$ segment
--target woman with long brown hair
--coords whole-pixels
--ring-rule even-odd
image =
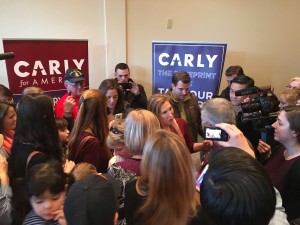
[[[85,91],[82,95],[79,102],[79,111],[74,126],[70,135],[70,138],[68,146],[69,152],[69,156],[68,158],[72,160],[76,163],[83,162],[87,162],[92,164],[96,167],[98,172],[106,172],[108,164],[108,162],[112,155],[110,151],[106,145],[106,139],[109,131],[108,128],[108,122],[106,112],[106,96],[100,91],[95,89],[91,89]]]
[[[163,225],[168,225],[173,224],[180,225],[184,225],[188,224],[191,218],[196,215],[199,204],[199,195],[195,188],[194,172],[192,160],[185,144],[180,137],[172,132],[164,130],[158,130],[157,132],[148,137],[144,147],[141,165],[141,176],[127,185],[125,195],[125,212],[127,223],[129,225],[137,224],[150,225],[158,224]]]

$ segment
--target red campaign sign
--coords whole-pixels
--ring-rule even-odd
[[[83,71],[86,81],[86,89],[89,85],[88,56],[88,40],[3,40],[4,52],[15,52],[15,58],[13,59],[6,60],[6,64],[9,84],[10,89],[14,95],[15,100],[19,99],[24,88],[32,86],[37,86],[43,89],[45,93],[52,97],[55,104],[59,98],[66,93],[66,89],[64,85],[64,77],[66,69],[71,68],[77,68]]]

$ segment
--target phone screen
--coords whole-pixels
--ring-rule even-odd
[[[228,135],[225,131],[220,128],[214,127],[205,127],[204,130],[204,134],[205,136],[203,137],[207,140],[213,140],[224,141],[228,141]]]
[[[267,144],[267,131],[261,131],[261,137],[260,137],[262,141],[266,142]]]

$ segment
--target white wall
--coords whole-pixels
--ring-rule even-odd
[[[0,13],[1,17],[0,24],[0,39],[17,39],[88,39],[89,45],[89,62],[90,84],[90,88],[97,88],[102,80],[113,75],[114,65],[120,61],[126,61],[126,44],[125,19],[125,0],[90,0],[86,1],[80,0],[53,0],[49,1],[31,0],[0,0]],[[8,86],[8,84],[5,61],[0,61],[0,83]],[[0,53],[3,53],[3,44],[0,44]]]
[[[131,66],[132,74],[136,79],[145,84],[148,95],[151,91],[152,74],[151,44],[152,40],[175,41],[224,42],[228,44],[224,68],[237,63],[243,67],[246,74],[254,78],[257,85],[261,86],[271,84],[275,87],[275,92],[280,93],[291,77],[300,76],[300,28],[299,24],[300,18],[300,0],[294,0],[285,1],[279,0],[255,0],[251,1],[241,0],[214,0],[210,1],[202,0],[127,0],[128,62]],[[166,29],[167,18],[173,19],[173,29]],[[221,85],[221,90],[227,85],[223,78]]]
[[[276,93],[280,93],[289,79],[300,74],[300,48],[299,44],[300,36],[300,0],[294,0],[285,1],[279,0],[255,0],[251,1],[239,0],[215,0],[211,1],[199,0],[90,0],[53,0],[49,1],[31,0],[0,0],[0,39],[7,38],[14,38],[85,39],[89,39],[89,56],[90,88],[97,88],[100,82],[107,77],[112,77],[115,64],[119,62],[127,62],[131,68],[131,76],[144,86],[149,97],[151,93],[152,77],[151,46],[152,40],[173,41],[195,41],[224,42],[228,44],[227,54],[225,62],[225,69],[231,65],[237,64],[242,65],[247,75],[253,76],[257,85],[272,84],[275,88]],[[0,60],[0,83],[8,85],[5,63]],[[173,29],[166,29],[167,18],[173,19]],[[221,85],[221,89],[225,88],[226,83],[223,78]],[[0,44],[0,54],[4,47]]]

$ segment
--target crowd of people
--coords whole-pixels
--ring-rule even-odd
[[[191,79],[187,72],[182,71],[173,73],[169,91],[165,94],[153,94],[148,99],[143,86],[130,78],[130,69],[126,63],[118,63],[115,68],[115,78],[103,80],[97,89],[84,89],[86,79],[81,69],[71,68],[66,70],[64,84],[67,91],[54,106],[51,98],[45,94],[39,86],[25,88],[19,101],[14,103],[13,95],[8,88],[0,83],[0,224],[7,225],[31,224],[36,225],[91,225],[96,224],[113,225],[171,225],[235,225],[300,224],[300,78],[294,77],[277,99],[272,90],[242,95],[235,95],[240,91],[255,87],[254,81],[250,76],[246,76],[242,67],[238,65],[229,67],[225,73],[228,86],[221,93],[206,101],[200,108],[196,97],[189,91]],[[203,140],[203,131],[206,126],[219,128],[228,134],[228,141]],[[260,102],[260,108],[254,112],[245,111],[245,104],[251,104],[258,99],[265,99],[268,95],[267,100],[277,109],[265,115],[264,103]],[[195,168],[191,154],[199,154],[199,168]]]

